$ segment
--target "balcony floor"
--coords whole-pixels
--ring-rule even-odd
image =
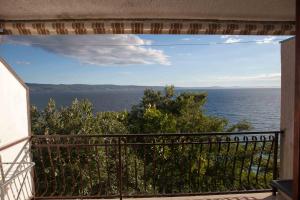
[[[266,193],[254,193],[236,194],[216,195],[211,195],[191,196],[171,197],[157,197],[139,198],[122,198],[125,200],[276,200],[276,196],[273,196],[272,193],[268,192],[264,192]],[[118,198],[114,198],[112,199],[105,199],[108,200],[118,200]],[[67,199],[59,198],[59,200],[70,200],[69,198]],[[55,198],[51,198],[52,200],[56,200]],[[45,200],[48,198],[41,198]],[[96,199],[90,199],[93,200],[98,200]]]
[[[272,194],[268,192],[269,193],[259,193],[239,194],[234,194],[218,195],[196,196],[176,197],[162,197],[144,198],[125,198],[123,199],[130,200],[274,200],[277,198],[274,196],[272,196]]]

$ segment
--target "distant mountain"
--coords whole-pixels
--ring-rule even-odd
[[[64,92],[73,93],[97,93],[102,92],[100,93],[107,92],[139,92],[143,91],[148,88],[150,88],[156,90],[164,90],[164,86],[148,86],[126,85],[113,85],[107,84],[99,85],[77,84],[44,84],[30,83],[26,83],[29,87],[30,88],[30,92],[35,93],[66,93]],[[237,86],[229,87],[214,86],[210,87],[177,87],[174,89],[179,90],[201,90],[222,89],[245,89],[245,88]]]
[[[104,92],[116,92],[120,91],[124,92],[129,91],[143,91],[147,88],[151,88],[157,90],[163,90],[164,88],[165,87],[157,86],[142,86],[128,85],[124,86],[118,85],[95,85],[75,84],[69,84],[71,85],[63,84],[42,84],[30,83],[26,83],[30,89],[30,92],[39,93],[49,93],[53,92],[58,93],[62,92],[62,93],[66,92],[71,93],[83,93],[87,92],[91,93]]]

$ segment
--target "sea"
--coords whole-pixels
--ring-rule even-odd
[[[209,115],[223,117],[227,118],[231,124],[236,123],[242,120],[248,120],[252,125],[254,131],[268,131],[279,130],[280,124],[280,88],[260,88],[250,89],[232,88],[230,89],[180,89],[176,90],[176,94],[187,91],[203,92],[207,92],[207,101],[204,107],[205,113]],[[75,98],[80,99],[88,99],[93,103],[95,112],[100,111],[115,111],[130,110],[132,106],[138,103],[143,95],[143,90],[125,90],[115,91],[82,92],[54,92],[48,91],[44,93],[42,92],[30,92],[30,98],[31,104],[36,106],[40,109],[44,109],[50,98],[55,99],[57,107],[70,105],[70,104]]]

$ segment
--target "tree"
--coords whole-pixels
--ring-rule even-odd
[[[203,137],[182,136],[170,137],[159,136],[157,137],[131,137],[120,142],[135,144],[139,143],[149,145],[130,145],[121,147],[123,177],[127,192],[142,192],[147,193],[151,192],[168,193],[180,192],[219,191],[240,187],[241,183],[238,181],[228,182],[232,176],[239,176],[241,180],[248,182],[247,177],[255,177],[254,172],[248,170],[250,163],[262,163],[258,157],[250,159],[254,154],[266,157],[263,153],[259,154],[262,150],[269,151],[272,146],[257,147],[250,143],[247,147],[234,143],[230,146],[223,145],[219,142],[220,138],[207,136]],[[150,89],[145,90],[142,100],[129,111],[117,112],[94,112],[92,103],[87,100],[78,101],[76,98],[69,106],[57,108],[54,101],[50,99],[46,108],[40,112],[36,107],[31,106],[32,130],[34,135],[95,135],[134,134],[197,133],[245,131],[251,129],[251,124],[246,121],[242,121],[236,124],[229,124],[228,119],[205,114],[203,106],[206,104],[207,94],[199,92],[176,92],[173,86],[167,86],[164,92]],[[36,191],[41,194],[46,190],[48,194],[59,193],[77,195],[114,194],[118,193],[118,173],[119,169],[118,160],[118,140],[113,137],[102,137],[91,139],[72,140],[67,138],[56,141],[52,140],[44,140],[45,148],[34,148],[39,144],[33,144],[33,158],[36,163],[37,173],[37,180],[41,187]],[[268,171],[271,161],[259,170]],[[64,146],[54,146],[58,142],[70,145]],[[235,138],[222,138],[226,141],[232,140]],[[59,181],[59,177],[63,177],[64,182]],[[77,146],[71,144],[81,144],[84,146]],[[48,144],[54,144],[53,148]],[[265,178],[270,178],[268,174]]]
[[[128,127],[130,133],[149,133],[149,131],[153,133],[173,132],[192,133],[208,132],[237,131],[243,131],[251,129],[251,125],[247,121],[242,121],[237,124],[230,125],[227,119],[204,114],[203,107],[206,101],[207,95],[206,93],[194,92],[183,92],[178,95],[175,94],[174,86],[166,86],[164,95],[162,92],[149,89],[145,90],[142,100],[138,105],[133,106],[128,115]],[[166,128],[162,129],[162,124]]]

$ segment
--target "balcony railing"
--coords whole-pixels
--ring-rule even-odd
[[[210,133],[188,134],[146,134],[112,135],[47,135],[32,136],[32,149],[35,165],[35,182],[36,198],[91,198],[169,196],[227,193],[258,192],[271,191],[270,181],[277,178],[278,174],[277,168],[279,131],[271,132]]]
[[[31,160],[29,145],[30,143],[30,137],[25,137],[20,139],[0,147],[0,194],[1,200],[9,200],[30,199],[34,197],[34,192],[32,186],[31,172],[34,166],[34,164]],[[1,156],[4,156],[6,161],[4,163]],[[8,160],[11,162],[6,162]]]

